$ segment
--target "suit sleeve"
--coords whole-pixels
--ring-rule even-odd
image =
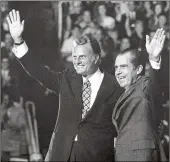
[[[63,74],[62,72],[56,72],[43,65],[39,64],[38,65],[38,61],[36,61],[36,58],[31,56],[30,51],[28,51],[24,56],[19,59],[18,60],[24,69],[28,74],[29,75],[39,82],[42,85],[47,88],[52,90],[57,93],[59,93],[60,89],[60,85],[62,80]]]

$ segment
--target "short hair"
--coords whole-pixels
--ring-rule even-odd
[[[95,54],[100,56],[101,52],[101,49],[99,43],[95,38],[90,35],[84,35],[86,36],[82,36],[76,39],[75,40],[74,48],[78,45],[82,45],[89,44],[91,47],[94,53]]]
[[[131,61],[135,68],[136,68],[140,65],[144,66],[143,67],[143,71],[142,69],[141,75],[144,75],[145,71],[145,67],[147,60],[147,55],[145,51],[139,51],[138,49],[128,48],[124,50],[119,53],[118,56],[121,55],[123,55],[127,53],[130,53],[131,57],[132,55],[132,59]]]

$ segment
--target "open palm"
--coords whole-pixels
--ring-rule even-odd
[[[20,38],[21,38],[24,28],[24,19],[21,24],[19,11],[12,10],[9,14],[8,18],[7,16],[7,20],[9,27],[10,33],[13,39],[16,40]]]
[[[150,36],[146,35],[146,46],[145,44],[146,48],[147,52],[148,52],[150,57],[154,58],[158,58],[160,55],[161,51],[162,51],[165,39],[165,37],[164,33],[165,33],[163,29],[158,29],[155,34],[152,40],[150,42],[149,37]]]

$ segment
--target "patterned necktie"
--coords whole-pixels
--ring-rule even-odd
[[[91,86],[90,88],[91,85],[88,79],[83,85],[83,90],[82,95],[83,105],[82,116],[82,120],[84,118],[87,113],[90,109],[90,104],[91,90]]]

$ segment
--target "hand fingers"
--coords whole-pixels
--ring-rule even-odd
[[[22,22],[23,30],[24,28],[25,20],[23,20]]]
[[[164,44],[164,40],[165,42],[166,35],[163,35],[160,40],[160,43],[163,47]]]
[[[19,11],[16,11],[16,18],[19,23],[20,23],[20,16]]]
[[[13,24],[14,20],[12,12],[10,12],[9,15],[10,19]]]
[[[148,35],[146,35],[146,44],[145,45],[147,46],[149,44],[150,40]]]
[[[157,29],[157,30],[153,38],[153,39],[157,39],[158,37],[158,36],[160,29]]]
[[[11,25],[11,21],[8,15],[6,18],[6,19],[8,23],[9,27]]]
[[[163,30],[162,28],[160,29],[159,29],[157,37],[157,40],[159,40],[162,34]]]
[[[16,21],[16,12],[13,8],[12,13],[14,21]]]

